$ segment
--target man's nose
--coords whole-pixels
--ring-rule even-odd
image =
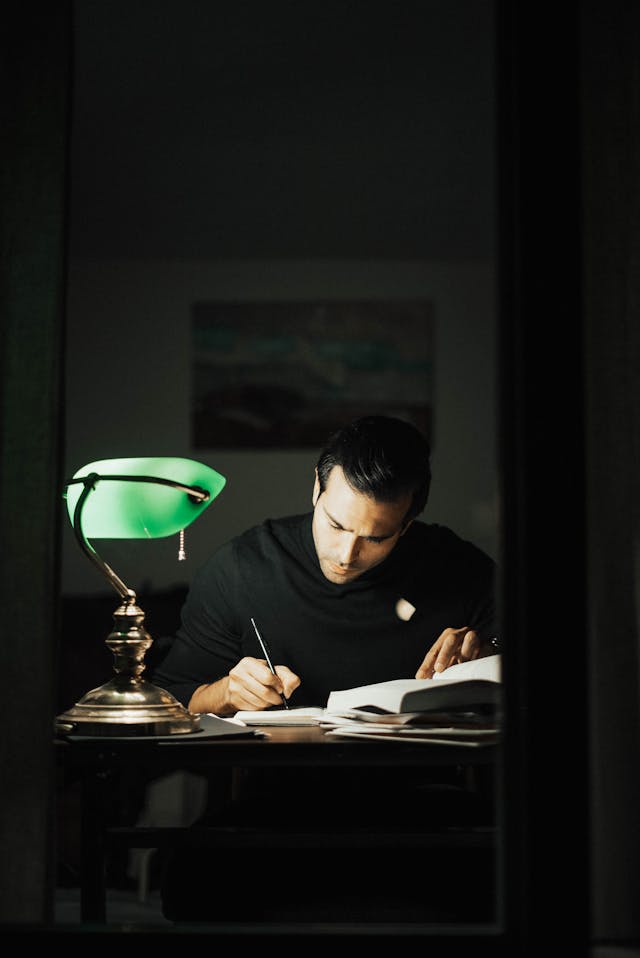
[[[340,563],[345,566],[350,564],[353,560],[357,558],[360,548],[360,538],[356,535],[346,535],[341,543],[340,554]]]

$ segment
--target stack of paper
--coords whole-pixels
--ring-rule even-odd
[[[457,744],[463,746],[477,746],[495,744],[499,739],[499,725],[496,720],[478,713],[435,713],[429,717],[426,713],[407,713],[396,715],[373,715],[363,710],[354,710],[344,715],[326,713],[320,724],[329,736],[334,737],[417,742],[427,742],[433,744]]]

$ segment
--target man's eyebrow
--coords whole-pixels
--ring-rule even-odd
[[[396,533],[392,532],[384,535],[374,536],[363,536],[362,538],[372,541],[380,542],[393,537]],[[336,519],[329,513],[327,509],[323,506],[325,514],[332,523],[342,531],[354,531],[352,530],[348,530]]]

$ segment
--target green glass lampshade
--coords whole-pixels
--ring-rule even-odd
[[[98,479],[82,510],[82,529],[87,538],[131,539],[168,537],[187,527],[205,510],[226,485],[226,479],[212,468],[191,459],[169,457],[140,457],[102,460],[86,464],[74,474],[73,481],[95,474]],[[70,519],[73,524],[75,510],[84,487],[82,482],[71,481],[66,491],[67,507]],[[198,501],[176,485],[201,489],[208,494],[208,498]],[[169,485],[156,481],[165,479]],[[122,482],[114,477],[123,476]]]

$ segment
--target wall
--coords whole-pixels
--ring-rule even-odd
[[[425,518],[450,525],[495,556],[497,552],[495,359],[493,5],[464,0],[381,5],[329,3],[319,5],[241,2],[228,5],[173,0],[105,3],[85,0],[74,9],[75,42],[68,283],[65,475],[94,459],[128,455],[183,455],[204,459],[229,478],[223,494],[187,533],[188,563],[177,566],[175,542],[104,543],[103,555],[131,587],[160,589],[188,579],[211,548],[261,519],[308,509],[316,451],[195,453],[189,446],[190,306],[195,299],[343,298],[424,297],[433,302],[435,322],[434,488]],[[63,537],[63,593],[102,591],[109,588],[80,552],[66,522]]]

